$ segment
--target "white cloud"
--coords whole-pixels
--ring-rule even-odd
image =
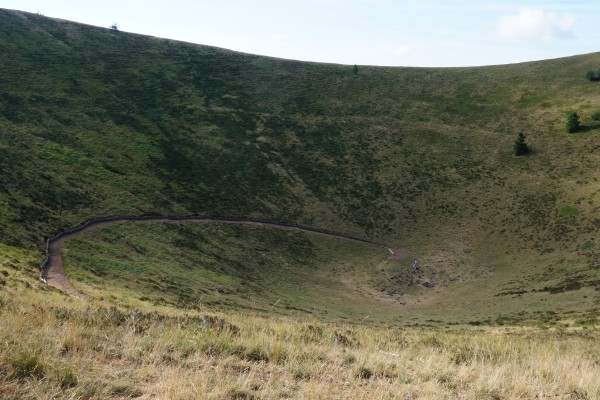
[[[527,8],[520,8],[517,15],[502,16],[499,23],[498,30],[499,35],[504,38],[514,40],[537,40],[550,41],[555,39],[568,37],[571,33],[576,21],[574,16],[568,14],[560,15],[550,12],[546,12],[542,9],[526,7]]]

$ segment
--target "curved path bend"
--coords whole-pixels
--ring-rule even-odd
[[[408,253],[399,251],[380,243],[343,233],[301,224],[297,224],[250,218],[237,218],[202,216],[114,216],[91,219],[73,229],[61,232],[47,239],[46,256],[41,265],[40,281],[62,290],[85,301],[89,297],[81,293],[72,286],[64,270],[61,254],[61,247],[68,240],[78,236],[90,230],[109,224],[133,221],[134,222],[212,222],[261,225],[315,233],[346,240],[350,240],[385,249],[398,260],[408,257]]]

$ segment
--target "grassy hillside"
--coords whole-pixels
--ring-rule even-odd
[[[600,109],[600,84],[586,80],[586,72],[600,68],[600,53],[554,60],[477,68],[392,68],[359,66],[356,75],[351,66],[310,63],[275,59],[88,26],[0,9],[0,242],[41,255],[45,237],[93,216],[123,214],[199,214],[261,218],[302,223],[361,235],[413,252],[420,261],[423,277],[418,283],[407,278],[369,281],[368,292],[393,291],[398,284],[412,312],[436,320],[489,322],[541,318],[551,311],[564,315],[585,313],[598,307],[598,255],[600,127],[590,116]],[[212,288],[220,281],[240,289],[239,265],[251,272],[256,285],[279,265],[287,265],[297,280],[304,279],[299,264],[312,263],[321,271],[335,264],[370,256],[342,248],[336,261],[321,262],[338,251],[309,239],[272,232],[235,239],[230,227],[214,236],[224,242],[231,240],[248,252],[243,257],[226,247],[212,261],[222,272],[210,280]],[[151,247],[161,245],[160,259],[110,240],[121,228],[114,227],[68,249],[69,269],[92,289],[91,271],[112,265],[111,278],[133,265],[166,263],[180,269],[216,253],[217,241],[198,243],[199,249],[189,249],[189,232],[165,242],[170,230],[147,232],[135,227],[125,231]],[[263,239],[276,254],[263,274],[257,266],[252,244]],[[515,158],[511,148],[519,130],[527,133],[533,154]],[[584,130],[575,134],[565,133],[566,114],[573,109],[581,114]],[[178,294],[159,287],[167,304],[179,304]],[[283,250],[300,244],[304,250],[295,255]],[[301,295],[291,307],[305,308]],[[277,298],[265,296],[262,307]],[[189,261],[177,256],[189,250]],[[101,256],[88,253],[92,249],[104,252]],[[198,275],[206,280],[211,268]],[[192,290],[191,299],[204,295]],[[369,260],[363,268],[375,268]]]
[[[600,110],[600,83],[586,80],[586,72],[600,70],[600,53],[522,64],[472,68],[392,68],[332,65],[282,60],[137,35],[0,9],[0,397],[8,399],[120,399],[124,398],[299,399],[497,399],[526,398],[589,399],[600,397],[598,335],[600,300],[600,187],[600,124],[590,117]],[[118,223],[89,231],[63,246],[64,265],[75,286],[91,298],[83,302],[37,281],[46,237],[97,215],[171,215],[196,214],[259,218],[307,224],[361,236],[410,253],[408,258],[398,261],[384,249],[316,234],[256,225],[216,223]],[[533,151],[526,157],[513,156],[513,141],[524,130]],[[566,134],[566,115],[572,110],[582,115],[583,130]]]

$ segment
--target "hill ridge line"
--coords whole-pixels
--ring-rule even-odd
[[[62,290],[83,300],[90,298],[73,287],[65,273],[60,252],[63,243],[88,231],[108,224],[126,222],[215,222],[263,225],[315,233],[346,240],[350,240],[369,245],[387,249],[394,257],[395,253],[393,248],[381,243],[344,233],[303,224],[292,223],[256,218],[209,216],[169,216],[152,215],[148,216],[111,216],[88,219],[77,227],[60,232],[48,238],[46,242],[46,256],[40,266],[40,280],[44,283]]]

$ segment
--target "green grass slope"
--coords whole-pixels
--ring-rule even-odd
[[[586,80],[586,72],[600,69],[600,53],[546,61],[476,68],[394,68],[359,66],[357,75],[352,67],[282,60],[92,27],[14,11],[0,10],[0,241],[10,247],[42,249],[45,237],[94,216],[117,214],[201,214],[263,218],[302,223],[359,234],[416,253],[431,288],[417,283],[406,305],[427,313],[434,320],[474,307],[473,317],[484,322],[491,317],[530,318],[554,310],[566,313],[593,310],[598,301],[598,259],[600,127],[590,116],[600,109],[600,84]],[[526,132],[534,154],[515,158],[511,147],[519,131]],[[575,135],[564,132],[567,112],[578,111],[585,129]],[[83,253],[69,256],[77,269],[100,268],[107,258],[90,267],[81,243],[75,245]],[[100,236],[96,245],[110,253],[124,250]],[[389,281],[372,282],[370,291],[391,290]],[[176,241],[165,246],[174,255],[186,248]],[[268,241],[288,240],[292,246],[298,238],[275,239],[274,232]],[[175,303],[177,294],[170,293],[164,298]],[[298,260],[285,258],[287,264],[297,265]]]
[[[143,307],[144,303],[193,310],[211,308],[269,315],[276,314],[293,315],[308,319],[309,315],[328,320],[358,320],[368,318],[400,317],[398,310],[401,297],[374,291],[380,280],[410,268],[411,260],[399,261],[391,260],[387,250],[354,242],[312,234],[252,225],[211,223],[143,224],[127,223],[113,225],[89,232],[68,244],[64,252],[67,273],[83,292],[128,306]],[[397,285],[397,291],[411,292],[415,289],[407,285]],[[372,310],[380,310],[375,316]]]

